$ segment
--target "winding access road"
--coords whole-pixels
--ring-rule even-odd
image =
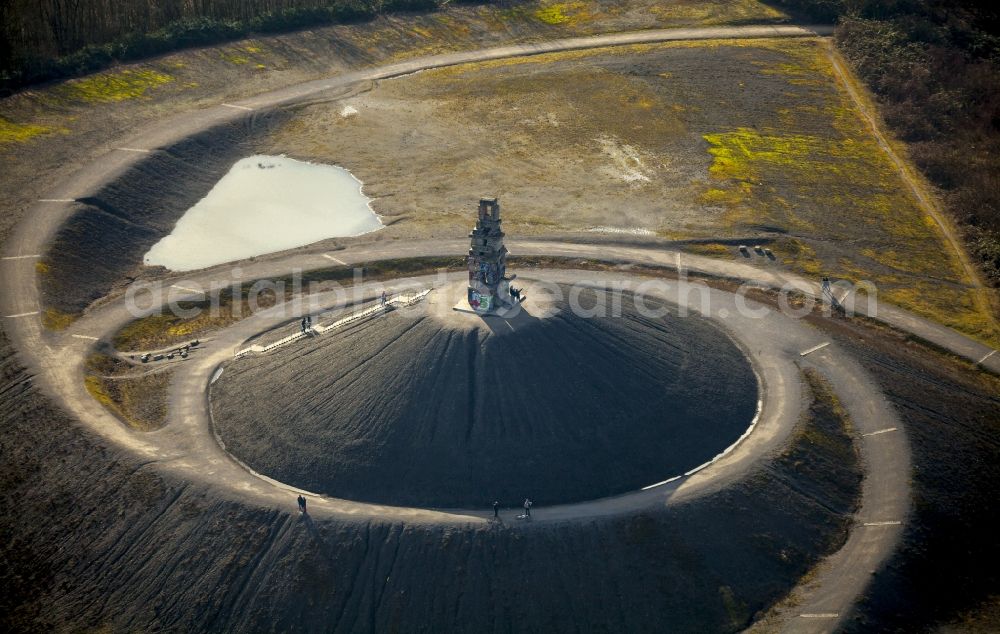
[[[869,570],[877,568],[897,543],[909,506],[909,453],[904,433],[879,433],[890,427],[902,431],[902,423],[860,366],[831,344],[804,355],[826,341],[823,334],[805,323],[748,300],[741,307],[737,295],[716,289],[691,293],[682,299],[683,287],[678,283],[650,284],[644,292],[673,304],[685,299],[692,312],[704,311],[738,342],[751,359],[761,378],[763,407],[753,432],[731,451],[707,467],[663,485],[615,497],[535,510],[535,524],[634,512],[656,506],[668,506],[716,490],[750,473],[762,459],[781,447],[801,415],[800,367],[815,367],[830,381],[846,408],[858,433],[866,472],[857,524],[846,545],[826,562],[807,588],[797,588],[798,600],[782,622],[794,631],[827,631],[847,615],[854,600],[867,584]],[[80,377],[94,338],[106,338],[134,317],[118,299],[89,312],[55,342],[44,360],[48,389],[85,424],[132,449],[159,470],[182,479],[210,481],[220,495],[269,507],[289,505],[295,489],[249,470],[228,455],[212,433],[206,390],[219,365],[232,359],[234,349],[250,337],[295,318],[284,306],[261,312],[218,332],[182,366],[170,387],[168,424],[159,431],[143,434],[131,432],[87,394]],[[391,507],[313,496],[309,508],[315,516],[379,518],[401,521],[463,524],[488,521],[488,510],[437,510]],[[537,269],[528,276],[549,282],[605,287],[631,280],[634,287],[649,280],[605,272]],[[372,298],[385,286],[391,291],[450,283],[465,276],[430,276],[363,287],[362,294]],[[645,260],[680,263],[686,270],[699,270],[700,258],[647,249]],[[575,254],[597,258],[623,254],[605,245],[571,245]],[[347,263],[376,260],[380,253],[370,248],[338,251],[338,257]],[[412,254],[454,253],[453,244],[410,245]],[[340,308],[344,303],[326,304],[334,295],[313,297],[307,308],[312,312]],[[184,286],[207,285],[221,273],[204,272],[185,278]],[[735,274],[748,265],[710,260],[703,263]],[[270,265],[286,270],[312,255],[275,259]],[[534,244],[539,253],[549,253],[554,245]],[[400,257],[396,249],[380,257]]]
[[[133,317],[119,298],[95,307],[63,333],[44,332],[32,254],[41,254],[77,199],[93,194],[147,155],[202,130],[267,110],[321,98],[335,98],[362,83],[450,65],[551,52],[688,39],[807,37],[830,34],[829,27],[749,26],[720,28],[647,31],[513,45],[427,57],[309,82],[231,103],[173,117],[121,141],[118,149],[97,157],[34,205],[5,245],[0,272],[5,286],[0,305],[5,329],[43,389],[84,424],[162,470],[182,478],[214,482],[218,492],[256,505],[287,506],[291,498],[289,487],[255,474],[233,460],[212,435],[206,389],[219,364],[231,357],[233,346],[288,317],[264,311],[217,333],[207,347],[184,364],[171,384],[169,424],[159,431],[142,434],[129,431],[86,393],[81,380],[83,365],[96,340],[105,339]],[[830,380],[857,428],[866,474],[858,523],[843,548],[825,561],[809,584],[795,589],[795,601],[780,610],[780,623],[794,631],[830,631],[840,624],[867,583],[868,574],[882,563],[897,543],[909,508],[909,451],[900,421],[859,365],[807,324],[761,306],[761,318],[743,316],[736,295],[712,288],[710,317],[742,344],[762,377],[764,405],[754,431],[729,453],[704,468],[667,484],[613,498],[536,510],[536,521],[543,522],[628,512],[654,505],[668,505],[711,491],[747,474],[761,458],[782,445],[799,414],[799,367],[814,366]],[[664,249],[544,241],[512,242],[514,253],[564,256],[680,267],[710,275],[757,282],[767,287],[795,286],[807,293],[818,294],[817,285],[774,268],[686,255]],[[999,372],[1000,359],[990,348],[898,308],[881,305],[876,318]],[[485,512],[406,509],[319,498],[310,505],[312,514],[345,517],[379,517],[414,522],[485,522]],[[361,246],[336,252],[345,264],[382,259],[463,253],[466,241]],[[279,254],[242,265],[242,279],[284,276],[294,269],[328,268],[332,261],[317,251]],[[619,274],[541,269],[531,275],[549,281],[597,285],[624,278]],[[230,270],[218,267],[190,275],[168,277],[165,284],[189,288],[230,281]],[[667,302],[677,302],[678,284],[649,291]]]

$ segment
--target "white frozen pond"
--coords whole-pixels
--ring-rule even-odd
[[[171,233],[155,244],[144,257],[145,264],[163,266],[174,271],[187,271],[306,245],[326,238],[355,236],[379,229],[383,226],[369,205],[369,200],[361,191],[362,184],[348,171],[340,167],[302,162],[282,156],[255,155],[238,161],[207,195],[182,216]]]

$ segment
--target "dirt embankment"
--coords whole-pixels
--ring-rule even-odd
[[[41,287],[46,305],[62,313],[75,314],[119,285],[143,274],[142,258],[152,245],[169,232],[184,212],[205,195],[237,160],[254,152],[255,139],[287,114],[275,112],[220,126],[156,152],[92,196],[80,200],[73,215],[61,226],[39,266]]]
[[[219,499],[202,486],[170,480],[101,443],[48,404],[12,359],[7,341],[2,339],[2,393],[14,396],[0,402],[4,433],[0,479],[0,533],[3,537],[0,622],[15,631],[109,628],[117,630],[329,630],[576,631],[580,630],[645,631],[736,631],[785,591],[824,553],[837,546],[849,519],[839,511],[849,508],[857,490],[834,491],[817,482],[794,465],[800,460],[829,462],[832,470],[854,472],[856,465],[829,460],[828,442],[808,443],[805,435],[752,479],[707,498],[671,510],[619,519],[516,530],[502,526],[478,529],[412,527],[376,522],[317,522],[292,514],[292,496],[287,509],[258,509]],[[843,435],[828,423],[815,426],[821,436],[841,445]]]
[[[951,251],[911,193],[897,163],[885,155],[861,112],[842,86],[823,42],[813,39],[682,42],[559,53],[442,68],[391,81],[339,103],[323,103],[308,107],[275,134],[272,151],[347,166],[365,183],[375,209],[413,237],[433,238],[464,235],[469,184],[502,195],[506,226],[512,234],[689,239],[731,239],[745,245],[768,239],[780,265],[814,279],[823,276],[878,283],[880,297],[985,341],[992,331]]]
[[[239,306],[235,305],[232,287],[220,289],[215,297],[177,302],[184,311],[198,312],[192,316],[182,316],[167,309],[130,322],[114,334],[112,341],[117,350],[125,352],[159,349],[182,344],[217,329],[222,328],[253,314],[250,298],[255,297],[257,308],[266,308],[281,300],[293,301],[295,284],[291,275],[271,280],[278,286],[283,285],[285,292],[280,298],[272,291],[257,293],[253,288],[256,280],[243,284],[240,288]],[[467,263],[461,256],[378,260],[373,262],[357,262],[349,268],[341,266],[307,271],[299,274],[299,281],[308,291],[319,292],[329,290],[336,285],[341,288],[354,284],[355,271],[359,271],[364,281],[393,280],[420,275],[429,275],[442,270],[454,271],[467,269]],[[286,333],[294,333],[294,327]]]
[[[718,0],[664,4],[655,0],[553,3],[545,2],[471,6],[452,2],[446,10],[383,16],[366,23],[325,27],[243,40],[224,45],[186,50],[115,68],[75,80],[38,87],[0,100],[0,158],[5,170],[0,189],[4,213],[0,215],[0,235],[13,227],[33,200],[46,195],[48,187],[122,141],[138,129],[165,116],[243,98],[344,71],[434,53],[569,36],[664,27],[684,27],[786,21],[785,15],[755,0]]]
[[[877,577],[862,604],[858,619],[847,631],[919,631],[931,625],[963,620],[968,613],[981,613],[968,631],[1000,631],[996,599],[1000,592],[1000,543],[996,538],[996,518],[1000,513],[1000,499],[995,493],[1000,474],[1000,380],[983,372],[970,371],[966,363],[920,352],[922,347],[890,332],[875,333],[852,322],[835,322],[831,331],[839,344],[858,358],[879,383],[904,420],[912,452],[913,468],[914,511],[907,523],[903,545]]]

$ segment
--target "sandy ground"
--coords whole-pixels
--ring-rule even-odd
[[[470,201],[481,195],[500,195],[509,231],[522,235],[573,235],[599,239],[713,239],[723,242],[766,242],[787,267],[802,273],[876,282],[884,298],[987,340],[992,332],[959,260],[872,133],[868,122],[843,86],[821,40],[684,42],[556,54],[459,66],[378,83],[374,89],[336,103],[309,106],[278,128],[267,150],[347,166],[363,180],[377,210],[393,224],[395,235],[438,237],[463,235]]]
[[[159,270],[140,266],[142,254],[241,157],[258,152],[287,153],[298,158],[348,167],[364,182],[388,228],[376,236],[326,242],[331,247],[360,241],[461,237],[468,230],[468,209],[481,193],[501,194],[509,232],[593,241],[710,241],[690,248],[725,257],[733,244],[762,242],[774,250],[779,265],[814,278],[824,275],[875,283],[882,298],[988,342],[992,332],[961,267],[884,152],[836,78],[823,44],[815,39],[787,41],[684,42],[554,54],[426,71],[377,84],[362,82],[325,97],[322,103],[224,125],[150,156],[113,183],[81,201],[40,264],[47,303],[61,314],[73,314],[129,278],[157,275]]]

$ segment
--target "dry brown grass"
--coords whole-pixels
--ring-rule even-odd
[[[89,394],[131,428],[140,431],[151,431],[161,428],[167,420],[167,390],[173,372],[171,368],[151,369],[144,366],[134,366],[120,359],[101,353],[95,353],[88,358],[84,383]]]

